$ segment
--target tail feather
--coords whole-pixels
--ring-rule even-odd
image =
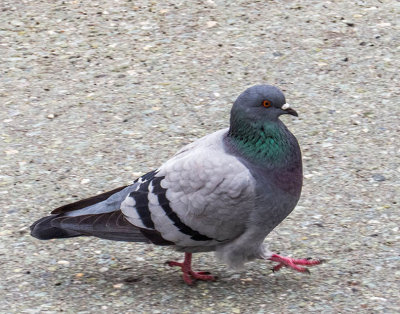
[[[83,235],[81,233],[71,230],[66,230],[52,226],[52,221],[58,216],[54,215],[50,215],[52,216],[47,216],[40,219],[30,226],[31,234],[34,237],[41,240],[47,240],[57,238],[66,238],[79,236]]]
[[[54,210],[51,215],[40,219],[31,226],[31,235],[42,240],[47,240],[57,238],[66,238],[80,236],[93,236],[105,239],[121,241],[138,242],[150,242],[160,245],[171,245],[173,243],[162,238],[161,234],[155,230],[142,229],[131,224],[125,217],[120,208],[122,202],[136,187],[132,185],[125,187],[121,187],[108,192],[60,207]]]
[[[74,215],[81,216],[91,214],[101,214],[105,212],[109,213],[119,209],[121,203],[132,188],[124,186],[83,200],[62,206],[52,211],[50,216],[47,216],[38,220],[30,227],[32,236],[42,240],[46,240],[56,238],[68,238],[83,235],[80,231],[73,228],[64,228],[54,223],[63,216]]]
[[[95,215],[69,216],[61,215],[53,215],[42,218],[36,222],[31,227],[31,235],[41,240],[47,240],[57,238],[66,238],[80,236],[94,236],[100,238],[117,241],[139,242],[152,243],[159,245],[172,245],[173,243],[162,238],[161,234],[155,230],[149,230],[136,227],[129,222],[120,210],[114,212]]]
[[[136,227],[126,220],[122,212],[119,210],[114,212],[95,215],[67,216],[59,216],[52,221],[52,225],[63,230],[73,230],[82,234],[85,235],[95,236],[100,238],[123,241],[142,242],[149,242],[148,238],[144,237],[139,228]]]

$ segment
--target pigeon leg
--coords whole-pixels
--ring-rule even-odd
[[[278,262],[279,264],[273,267],[273,272],[279,271],[282,267],[286,267],[291,268],[299,272],[303,272],[310,273],[310,271],[306,268],[300,266],[312,266],[320,264],[324,261],[323,260],[301,259],[296,259],[288,257],[284,257],[276,254],[274,254],[268,259],[274,262]]]
[[[192,285],[193,284],[193,280],[191,279],[209,281],[214,281],[217,279],[213,276],[209,275],[209,273],[207,272],[194,272],[191,268],[192,253],[185,253],[185,258],[183,263],[172,261],[168,261],[166,265],[173,266],[181,267],[183,274],[183,279],[188,285]]]

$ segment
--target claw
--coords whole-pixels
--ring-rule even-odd
[[[211,273],[207,271],[199,271],[201,272],[197,272],[197,274],[204,275],[210,275]]]

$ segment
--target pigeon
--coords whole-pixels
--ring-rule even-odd
[[[319,265],[323,260],[306,258],[298,259],[282,256],[269,251],[264,241],[268,234],[292,212],[300,197],[302,186],[302,163],[300,147],[296,138],[279,118],[283,114],[298,116],[297,112],[287,103],[281,90],[271,85],[255,85],[242,92],[232,106],[229,127],[205,136],[181,148],[176,154],[157,169],[142,176],[129,185],[57,208],[49,215],[38,220],[30,226],[32,236],[42,240],[83,236],[90,236],[117,241],[140,242],[172,247],[185,255],[184,262],[168,261],[167,265],[181,268],[184,282],[191,286],[196,280],[213,281],[217,278],[206,272],[192,270],[192,253],[214,251],[219,260],[236,270],[249,261],[259,259],[276,262],[273,272],[285,267],[301,272],[309,272],[307,266]]]

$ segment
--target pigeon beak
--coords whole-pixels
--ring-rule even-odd
[[[298,113],[293,109],[292,109],[288,103],[285,103],[281,108],[284,112],[284,114],[288,114],[298,117]]]

